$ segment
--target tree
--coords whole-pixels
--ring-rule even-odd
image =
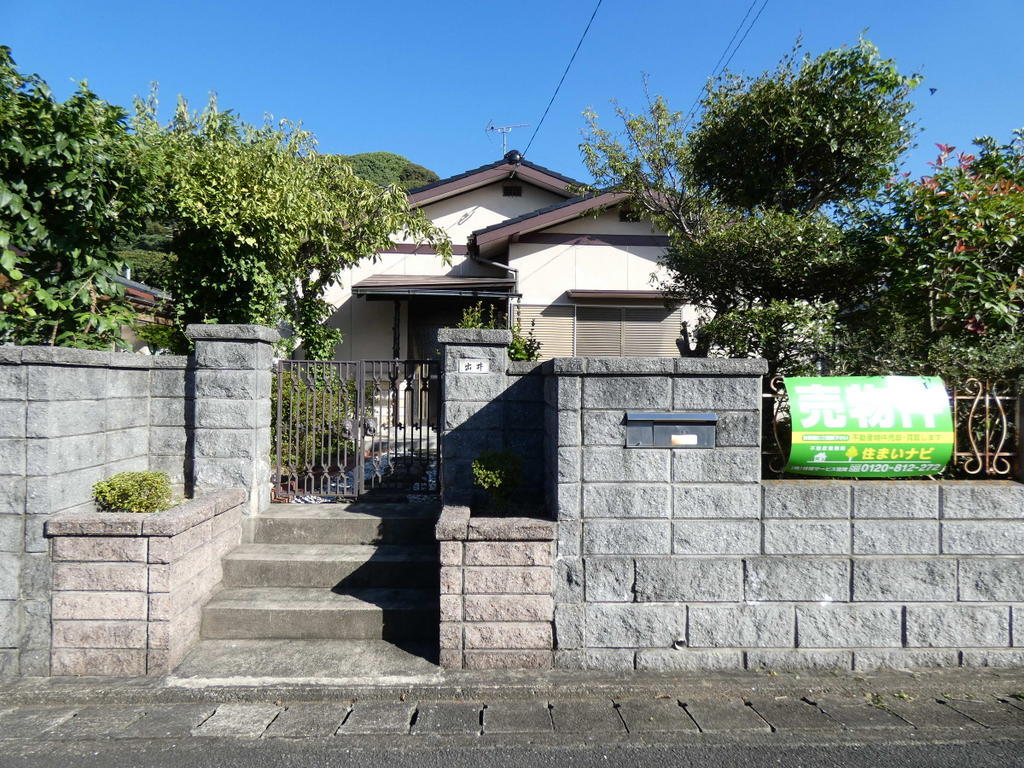
[[[8,47],[0,47],[0,284],[3,306],[0,316],[0,342],[102,348],[121,345],[121,328],[135,317],[120,285],[111,279],[124,269],[124,259],[113,251],[118,238],[130,236],[149,211],[146,178],[140,167],[136,141],[126,132],[125,111],[98,98],[84,83],[64,102],[57,101],[41,77],[18,73]]]
[[[163,288],[169,283],[176,256],[170,251],[173,234],[171,226],[167,223],[147,219],[142,230],[136,236],[119,243],[118,252],[130,266],[132,279],[154,287]]]
[[[158,219],[172,222],[171,250],[177,256],[167,287],[173,296],[178,325],[199,322],[290,324],[310,358],[330,358],[341,334],[325,324],[334,308],[324,299],[327,290],[348,266],[387,250],[396,231],[413,240],[429,240],[447,257],[450,248],[446,236],[419,212],[410,210],[404,192],[396,187],[381,187],[355,176],[342,157],[317,154],[314,137],[292,122],[251,126],[212,101],[196,114],[181,100],[170,123],[163,127],[155,117],[155,98],[137,104],[134,128],[146,149],[147,162],[152,166],[159,203]]]
[[[864,223],[883,256],[880,289],[872,301],[850,315],[836,355],[839,364],[848,369],[875,372],[891,370],[937,374],[956,381],[967,374],[986,377],[1019,376],[1024,372],[1024,341],[1020,333],[1024,308],[1024,131],[1017,131],[1009,143],[1002,145],[988,137],[976,140],[978,154],[955,153],[955,147],[942,145],[932,173],[919,179],[904,177],[890,184]]]
[[[405,190],[411,189],[437,181],[440,177],[433,171],[415,163],[400,155],[394,153],[381,151],[339,157],[349,164],[356,175],[382,186],[395,185]]]
[[[672,111],[660,97],[650,100],[644,115],[615,108],[625,130],[620,137],[600,128],[595,113],[587,112],[589,131],[581,150],[597,186],[631,192],[632,205],[669,233],[672,245],[663,260],[668,276],[662,286],[671,301],[696,306],[701,316],[695,353],[766,356],[773,371],[808,371],[830,342],[838,314],[861,301],[876,280],[878,261],[851,213],[889,178],[911,135],[909,93],[918,80],[904,76],[868,42],[862,39],[856,46],[829,51],[817,57],[787,55],[775,70],[750,79],[726,73],[707,87],[701,120],[691,129],[683,114]]]

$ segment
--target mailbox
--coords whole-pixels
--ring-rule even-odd
[[[717,415],[712,413],[626,413],[626,448],[715,448]]]

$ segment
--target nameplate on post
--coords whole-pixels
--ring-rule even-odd
[[[485,374],[490,372],[490,360],[485,358],[482,359],[474,358],[459,359],[458,373],[476,373]]]

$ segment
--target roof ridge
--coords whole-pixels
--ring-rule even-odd
[[[430,183],[422,186],[407,190],[407,195],[417,194],[485,171],[505,165],[508,165],[513,168],[520,165],[525,166],[558,179],[568,184],[582,186],[581,182],[573,178],[523,158],[515,163],[511,163],[504,156],[498,160]]]

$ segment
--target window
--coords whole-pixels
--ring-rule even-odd
[[[503,197],[522,197],[522,186],[517,184],[507,184],[503,186]]]
[[[571,305],[552,305],[548,306],[518,305],[518,319],[522,333],[528,333],[532,328],[534,335],[541,344],[541,357],[545,359],[553,357],[571,357],[574,352],[574,315],[575,307]]]
[[[643,357],[678,356],[675,340],[680,330],[681,310],[670,310],[663,307],[622,307],[555,305],[548,306],[518,305],[518,319],[524,334],[534,322],[534,334],[542,344],[541,358],[572,356],[632,356]]]

